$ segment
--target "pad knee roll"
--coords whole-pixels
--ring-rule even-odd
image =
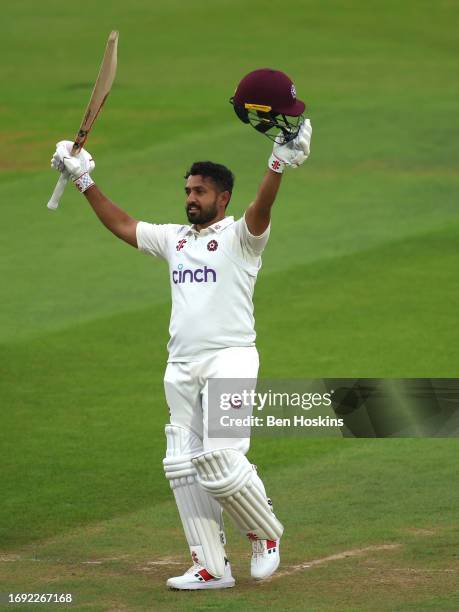
[[[204,452],[192,459],[192,463],[196,467],[199,484],[218,502],[231,517],[241,532],[251,539],[264,539],[275,540],[280,538],[283,532],[283,527],[273,512],[264,493],[258,485],[259,481],[254,468],[243,454],[233,449],[222,449],[208,452]]]

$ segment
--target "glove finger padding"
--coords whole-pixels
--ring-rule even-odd
[[[63,162],[56,151],[51,159],[51,167],[60,172],[63,172],[65,169]]]
[[[73,146],[73,141],[67,140],[63,140],[56,143],[56,151],[59,149],[65,149],[66,153],[66,154],[70,154],[72,150]]]
[[[90,153],[82,148],[79,154],[75,156],[70,155],[73,145],[73,141],[61,141],[56,144],[57,148],[52,161],[53,167],[61,171],[62,165],[69,173],[75,179],[81,176],[82,174],[91,172],[95,167],[95,163]]]
[[[296,156],[291,160],[290,167],[295,168],[299,167],[300,165],[304,163],[308,156],[306,155],[302,152],[298,152]]]
[[[294,140],[294,145],[296,149],[303,151],[306,156],[308,156],[310,152],[310,143],[312,132],[312,127],[308,118],[302,124],[300,128],[299,132],[297,136]]]
[[[309,140],[305,138],[301,138],[298,142],[298,149],[302,151],[306,156],[308,156],[310,152]]]
[[[273,150],[273,154],[270,159],[268,166],[273,170],[277,172],[282,172],[285,165],[295,168],[302,164],[308,158],[310,151],[310,141],[312,132],[312,128],[309,119],[305,119],[301,124],[297,135],[293,140],[287,143],[277,141],[274,145]]]
[[[312,134],[312,127],[309,120],[306,120],[302,130],[301,131],[301,140],[307,145],[308,155],[310,150],[310,145]]]
[[[77,157],[80,161],[83,171],[84,172],[91,172],[95,167],[95,162],[92,157],[90,153],[84,149],[82,149]]]
[[[312,127],[311,123],[309,119],[305,119],[302,124],[302,125],[300,129],[301,132],[306,132],[309,136],[310,137],[312,133]]]

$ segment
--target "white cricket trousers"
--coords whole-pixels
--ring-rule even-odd
[[[216,351],[201,360],[192,362],[176,362],[168,363],[164,378],[164,384],[166,399],[170,413],[170,423],[193,431],[202,441],[204,451],[214,450],[220,448],[232,448],[246,454],[250,445],[250,438],[209,438],[207,430],[208,401],[207,397],[208,378],[257,378],[259,366],[258,350],[254,347],[232,347]]]

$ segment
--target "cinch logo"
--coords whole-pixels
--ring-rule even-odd
[[[206,282],[216,282],[217,278],[216,271],[213,269],[206,266],[205,265],[203,269],[199,268],[195,270],[187,269],[183,269],[183,264],[178,264],[178,270],[173,270],[172,275],[172,279],[174,284],[180,284],[188,282],[195,282],[199,283]]]

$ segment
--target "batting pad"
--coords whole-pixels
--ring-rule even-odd
[[[196,470],[191,461],[191,457],[202,452],[202,443],[196,434],[185,428],[173,425],[167,425],[165,429],[167,441],[167,452],[163,464],[166,476],[174,493],[176,502],[189,546],[193,561],[200,563],[209,573],[218,578],[224,576],[225,566],[224,534],[221,507],[198,483]]]
[[[192,462],[198,472],[198,481],[204,490],[217,500],[233,520],[242,533],[252,539],[263,539],[276,540],[280,538],[283,532],[283,527],[272,511],[267,499],[263,485],[257,474],[255,469],[241,452],[233,449],[223,449],[202,453],[194,458]]]

